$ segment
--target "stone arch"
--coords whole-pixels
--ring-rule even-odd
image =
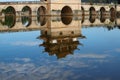
[[[101,7],[100,9],[100,13],[101,17],[102,15],[106,15],[106,9],[103,7]]]
[[[89,19],[90,23],[94,23],[96,19],[96,17],[94,16],[90,16]]]
[[[115,17],[116,13],[116,12],[115,8],[111,7],[110,10],[110,16]]]
[[[26,27],[30,26],[31,22],[32,24],[32,19],[31,14],[32,16],[32,11],[30,7],[28,6],[24,6],[22,9],[22,14],[21,21],[22,19],[22,24]]]
[[[105,22],[106,18],[106,11],[104,7],[101,7],[100,10],[100,20],[102,23]]]
[[[90,15],[89,20],[91,23],[94,23],[96,19],[96,11],[94,7],[90,7],[89,12],[89,17]]]
[[[64,6],[61,11],[61,18],[62,22],[66,25],[69,25],[72,21],[73,17],[73,13],[72,8],[68,6]]]
[[[14,27],[16,22],[16,12],[14,7],[10,6],[7,6],[9,7],[5,7],[7,8],[1,12],[4,13],[5,17],[5,19],[3,23],[3,24],[8,26],[10,28]]]
[[[89,11],[89,15],[96,15],[96,11],[94,7],[90,7]]]
[[[115,8],[111,7],[110,10],[110,21],[113,22],[115,21],[116,13],[116,12]]]
[[[46,19],[46,15],[45,17],[46,13],[46,8],[44,6],[40,6],[37,11],[37,20],[38,24],[42,26],[45,25],[47,20]]]
[[[73,12],[71,7],[67,6],[64,6],[61,11],[61,16],[73,16]]]
[[[82,15],[80,16],[82,16],[82,20],[81,23],[85,22],[84,21],[85,15],[85,8],[84,10],[83,6],[81,6]]]

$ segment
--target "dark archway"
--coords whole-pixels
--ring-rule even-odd
[[[38,8],[37,13],[37,18],[38,24],[42,26],[45,25],[47,20],[46,19],[46,15],[45,17],[46,13],[46,8],[43,6],[42,6]]]
[[[94,23],[96,18],[96,11],[94,7],[90,7],[89,12],[89,21],[92,23]]]
[[[100,10],[100,16],[105,16],[106,15],[106,11],[104,7],[101,7]]]
[[[81,6],[82,15],[82,19],[81,23],[83,23],[85,18],[85,11],[83,7]]]
[[[64,6],[61,11],[61,18],[62,22],[66,25],[69,25],[72,21],[73,17],[73,13],[72,9],[68,6]]]
[[[92,23],[94,23],[96,18],[96,11],[94,7],[90,7],[89,12],[89,21]]]
[[[94,7],[90,7],[89,11],[89,15],[93,15],[96,16],[96,11]]]
[[[61,16],[73,16],[73,12],[71,8],[68,6],[64,6],[61,11]]]
[[[104,7],[101,7],[100,10],[100,20],[102,23],[105,22],[106,18],[106,11]]]
[[[94,23],[96,19],[96,17],[92,15],[89,17],[89,21],[92,23]]]
[[[4,20],[3,24],[8,26],[9,28],[13,28],[11,27],[15,26],[16,20],[16,12],[14,8],[15,7],[10,6],[6,8],[3,12],[5,15],[5,22]]]
[[[111,7],[113,8],[110,8],[110,16],[115,17],[116,16],[116,12],[115,8]]]
[[[28,6],[26,6],[22,8],[22,15],[21,20],[22,18],[22,24],[26,27],[27,27],[31,24],[32,20],[31,14],[32,16],[32,11],[30,7]]]
[[[116,13],[116,12],[115,8],[111,7],[113,8],[110,8],[110,21],[113,22],[115,21]]]

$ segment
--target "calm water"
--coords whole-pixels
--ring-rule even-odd
[[[74,27],[70,29],[69,26],[65,28],[53,29],[55,28],[46,28],[41,30],[22,32],[10,32],[0,33],[0,80],[119,80],[120,78],[120,34],[120,29],[116,26],[109,27],[105,26],[80,26],[80,23],[76,24],[74,24],[75,26]],[[67,33],[72,32],[69,34]]]

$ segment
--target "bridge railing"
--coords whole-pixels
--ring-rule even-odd
[[[82,2],[81,5],[104,5],[102,6],[109,5],[116,5],[113,3],[87,3],[89,2],[85,3],[87,2]]]
[[[15,1],[17,2],[13,1],[15,2],[0,2],[0,5],[7,4],[39,4],[44,2],[41,1]]]

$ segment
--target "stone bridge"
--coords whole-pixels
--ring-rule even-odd
[[[67,26],[71,24],[73,17],[72,19],[71,17],[75,16],[79,16],[80,17],[80,21],[85,22],[88,22],[86,21],[83,21],[87,19],[88,19],[88,21],[93,24],[94,23],[99,19],[104,23],[108,20],[105,19],[110,17],[110,21],[112,21],[114,17],[115,17],[117,12],[120,12],[120,5],[110,4],[94,4],[82,3],[82,5],[80,0],[41,0],[41,2],[20,2],[4,3],[0,3],[0,30],[12,30],[29,29],[37,29],[52,25],[51,24],[51,18],[46,18],[52,16],[52,17],[56,16],[60,18],[57,19],[61,21],[61,25],[63,25]],[[69,17],[71,18],[66,18],[65,16],[71,16]],[[91,21],[90,19],[91,17],[92,19]],[[58,26],[57,24],[56,26]],[[61,17],[62,16],[64,17]]]

